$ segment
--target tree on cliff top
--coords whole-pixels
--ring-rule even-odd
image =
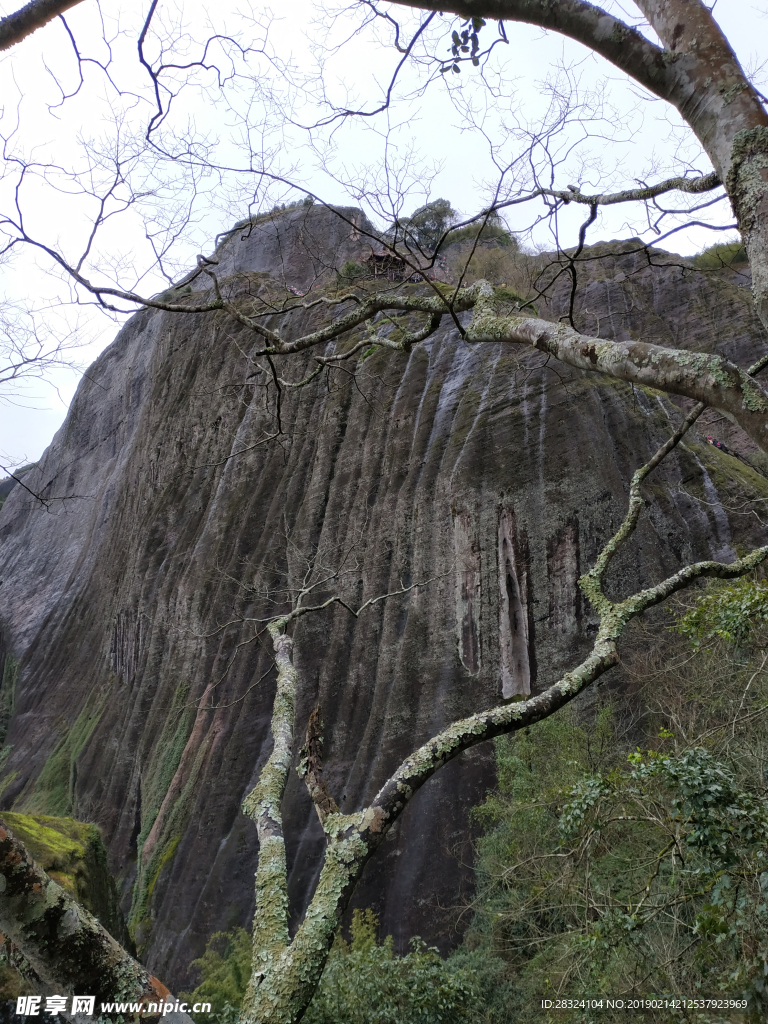
[[[740,367],[722,357],[656,346],[639,340],[617,341],[580,334],[572,320],[554,323],[515,308],[487,282],[439,284],[430,277],[431,262],[451,235],[448,223],[428,259],[405,238],[381,238],[348,218],[350,227],[403,262],[410,274],[424,275],[424,287],[347,293],[297,305],[326,309],[327,321],[304,336],[288,337],[265,325],[274,309],[254,311],[217,276],[217,257],[200,257],[195,280],[209,285],[185,296],[151,297],[90,279],[79,262],[68,261],[59,249],[28,234],[22,215],[11,209],[2,222],[9,246],[35,246],[105,309],[117,309],[117,302],[174,313],[225,314],[258,339],[252,358],[268,378],[276,396],[274,439],[281,435],[280,400],[286,387],[308,386],[313,379],[373,346],[407,352],[430,336],[447,317],[467,344],[510,343],[533,348],[572,367],[655,388],[695,403],[673,436],[632,478],[628,515],[579,584],[601,620],[590,654],[544,692],[517,703],[506,702],[450,725],[402,761],[366,808],[341,814],[323,778],[320,713],[311,716],[299,765],[328,842],[314,898],[293,937],[289,933],[285,851],[281,803],[294,752],[294,704],[300,680],[293,662],[290,627],[298,618],[343,597],[338,594],[313,606],[313,586],[301,591],[269,625],[278,673],[272,720],[273,749],[256,786],[242,805],[258,829],[260,845],[253,938],[253,971],[241,1017],[250,1024],[287,1024],[300,1020],[315,989],[343,913],[367,860],[424,782],[457,754],[494,736],[515,731],[554,713],[618,662],[617,644],[626,623],[702,576],[733,578],[755,569],[768,555],[766,546],[728,565],[709,561],[687,565],[668,578],[617,602],[605,596],[604,581],[612,558],[632,534],[644,503],[640,490],[645,478],[680,440],[706,406],[718,410],[740,426],[762,450],[768,450],[768,394],[756,378],[768,362],[768,353],[750,367]],[[651,94],[675,107],[712,163],[710,173],[677,176],[613,192],[584,193],[578,185],[538,182],[513,199],[498,194],[488,207],[470,221],[481,230],[500,210],[538,197],[552,215],[575,203],[587,212],[575,251],[565,255],[564,272],[573,275],[588,229],[602,207],[639,202],[653,205],[663,195],[705,196],[726,190],[750,262],[756,311],[768,331],[768,117],[764,101],[744,73],[708,7],[700,0],[636,0],[648,26],[635,27],[582,0],[482,0],[476,4],[421,1],[403,5],[433,12],[448,11],[465,20],[452,33],[451,60],[443,61],[440,73],[479,63],[485,19],[507,22],[524,21],[571,36],[616,66]],[[0,23],[0,45],[10,46],[70,4],[35,0],[22,11]],[[13,901],[0,898],[3,928],[28,960],[39,959],[37,932],[16,919]],[[316,370],[301,382],[283,377],[291,355],[310,349],[318,351]],[[193,146],[163,156],[174,164],[212,168]],[[147,133],[163,118],[159,68],[150,68],[160,104]],[[396,24],[391,12],[367,3],[371,16]],[[407,46],[396,40],[407,60],[422,28]],[[264,166],[248,171],[262,180],[270,175]],[[141,39],[142,44],[156,8],[153,2]],[[56,978],[55,954],[45,969]],[[392,331],[391,316],[407,315]]]
[[[444,199],[437,199],[419,208],[408,218],[401,220],[399,225],[420,249],[431,253],[458,218],[449,201]]]

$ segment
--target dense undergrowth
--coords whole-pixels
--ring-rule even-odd
[[[370,910],[353,913],[349,941],[337,935],[317,991],[303,1019],[304,1024],[445,1024],[473,1021],[477,997],[471,970],[443,961],[437,951],[428,947],[419,938],[412,940],[410,952],[402,956],[395,955],[391,936],[380,943],[377,939],[378,920]],[[194,962],[203,977],[201,983],[186,1000],[211,1002],[220,1024],[235,1024],[250,973],[251,953],[249,935],[241,928],[213,936],[202,958]]]
[[[390,938],[378,943],[373,915],[356,913],[349,943],[339,936],[306,1019],[309,1024],[427,1024],[440,1021],[511,1024],[521,1021],[578,1024],[607,1019],[602,1010],[545,1008],[541,1000],[660,997],[743,1001],[746,1008],[645,1011],[645,1021],[748,1022],[767,1019],[768,1003],[768,585],[761,579],[707,585],[696,602],[678,609],[673,626],[638,627],[627,643],[622,689],[600,695],[590,710],[563,712],[515,736],[496,740],[498,787],[475,812],[484,831],[476,852],[477,887],[464,942],[446,961],[418,942],[406,957],[395,956]],[[195,963],[203,978],[195,994],[234,1019],[248,977],[250,951],[246,932],[214,937],[204,957]]]

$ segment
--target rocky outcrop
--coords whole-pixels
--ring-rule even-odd
[[[25,483],[54,499],[45,509],[16,487],[0,513],[0,618],[4,649],[14,664],[2,778],[2,806],[23,812],[81,816],[99,823],[137,942],[153,972],[178,989],[211,932],[249,922],[256,851],[255,830],[238,810],[268,752],[268,722],[275,680],[262,620],[281,609],[312,563],[345,570],[339,586],[356,602],[421,579],[429,585],[375,606],[357,621],[340,608],[300,620],[294,636],[302,686],[296,721],[300,733],[317,703],[323,710],[327,783],[343,811],[361,805],[407,753],[448,721],[509,696],[542,687],[575,659],[594,625],[575,583],[623,514],[630,475],[668,433],[672,406],[658,395],[546,364],[540,356],[502,345],[467,347],[449,326],[407,355],[375,351],[359,362],[354,379],[342,371],[282,395],[282,434],[274,439],[274,395],[250,357],[259,342],[223,315],[143,313],[134,316],[84,377],[64,426]],[[488,749],[464,753],[428,782],[366,869],[356,903],[373,907],[399,943],[416,933],[447,948],[455,939],[456,906],[468,881],[468,812],[493,781]],[[596,247],[579,295],[580,328],[723,353],[745,364],[763,343],[747,289],[732,274],[699,275],[662,253],[650,260],[627,247],[616,256]],[[647,488],[655,503],[612,573],[616,593],[698,556],[729,556],[737,543],[725,496],[768,496],[768,482],[756,471],[691,436]],[[220,246],[218,272],[229,289],[244,298],[269,286],[274,301],[308,289],[345,261],[365,254],[361,215],[302,207],[229,234]],[[302,783],[294,776],[285,797],[290,883],[297,916],[316,878],[321,834]],[[269,327],[298,333],[328,314],[320,305],[266,318]],[[311,353],[280,364],[283,376],[298,382],[313,363]],[[179,296],[207,287],[204,275],[192,275],[175,290]],[[547,313],[560,316],[568,295],[563,281]]]

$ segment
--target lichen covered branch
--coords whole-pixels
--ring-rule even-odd
[[[633,533],[643,506],[643,501],[640,491],[641,484],[648,475],[678,443],[705,410],[706,406],[699,402],[685,418],[683,422],[670,438],[662,445],[648,462],[634,473],[630,486],[629,505],[625,518],[617,531],[600,552],[591,570],[583,576],[580,584],[582,589],[596,609],[609,608],[612,604],[605,596],[603,590],[604,576],[610,562],[619,549]]]
[[[27,979],[42,991],[94,995],[97,1002],[130,1001],[145,1004],[144,1016],[154,1016],[145,1012],[148,1004],[163,1004],[170,995],[169,990],[123,949],[98,921],[35,863],[23,843],[15,837],[9,828],[0,821],[0,931],[21,955]]]
[[[632,340],[618,342],[584,335],[566,325],[518,315],[499,315],[493,297],[493,289],[486,283],[484,292],[478,295],[472,321],[465,334],[467,342],[508,342],[530,346],[577,369],[603,373],[622,380],[690,398],[721,411],[737,422],[762,449],[768,451],[768,394],[750,374],[722,356],[663,347]]]
[[[567,204],[572,202],[596,207],[614,205],[630,202],[641,202],[649,200],[672,191],[677,191],[695,195],[716,189],[722,184],[718,176],[715,172],[693,178],[675,177],[651,185],[609,193],[584,194],[579,189],[574,187],[564,190],[541,188],[525,197],[527,201],[535,195],[544,195],[561,200]],[[516,205],[517,201],[497,204],[500,210],[508,205]]]
[[[287,880],[281,804],[292,756],[294,716],[297,675],[291,659],[293,641],[284,633],[285,621],[279,620],[269,625],[278,672],[271,724],[273,749],[260,775],[258,783],[243,802],[243,810],[256,824],[259,841],[259,859],[255,883],[256,896],[253,935],[253,972],[246,999],[251,998],[254,990],[258,988],[273,958],[289,945]]]

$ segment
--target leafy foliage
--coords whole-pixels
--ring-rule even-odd
[[[768,622],[768,580],[744,577],[732,583],[713,581],[698,599],[694,607],[680,618],[676,627],[678,631],[687,636],[697,650],[704,642],[720,639],[732,644],[743,646],[750,640],[756,628]]]
[[[209,940],[203,956],[192,962],[192,967],[200,973],[201,981],[194,991],[182,994],[181,998],[189,1003],[200,1002],[209,1002],[214,1010],[212,1015],[205,1015],[205,1020],[212,1020],[220,1024],[229,1024],[237,1019],[241,1002],[250,976],[251,966],[251,938],[243,928],[236,928],[231,931],[215,933]]]
[[[367,270],[361,263],[351,260],[347,260],[338,271],[339,283],[345,285],[365,278],[369,275]]]
[[[469,242],[473,243],[478,236],[485,243],[494,242],[498,247],[516,252],[519,250],[519,242],[509,231],[499,216],[488,217],[487,223],[478,222],[453,231],[448,236],[447,243],[452,246],[458,244]]]
[[[474,995],[468,971],[450,968],[434,949],[429,948],[418,938],[412,940],[410,952],[404,956],[395,955],[391,935],[379,945],[376,940],[377,920],[371,910],[354,912],[351,929],[351,943],[337,937],[317,991],[304,1018],[307,1024],[437,1024],[471,1019],[470,1011]]]
[[[768,1009],[768,995],[764,980],[768,975],[768,851],[768,803],[738,786],[727,768],[699,746],[674,757],[653,751],[629,754],[630,768],[586,777],[570,791],[559,822],[561,845],[573,863],[575,878],[581,876],[580,897],[573,904],[575,924],[584,912],[581,936],[593,957],[590,968],[604,971],[608,983],[619,965],[624,972],[629,961],[655,992],[673,992],[683,984],[719,995],[749,998],[756,1015]]]
[[[400,226],[404,231],[406,240],[414,243],[425,252],[430,252],[434,249],[442,236],[455,221],[457,216],[449,201],[441,197],[416,210],[409,218],[400,221]]]
[[[748,259],[744,245],[740,242],[716,243],[702,251],[693,258],[693,262],[697,269],[704,270],[713,270],[725,267],[743,267],[748,265]]]
[[[480,17],[474,17],[463,22],[460,27],[462,31],[452,30],[452,44],[450,50],[453,59],[439,68],[442,75],[450,70],[459,74],[461,61],[469,59],[476,68],[480,63],[478,54],[479,50],[479,34],[482,28],[486,26],[486,21]]]
[[[474,996],[470,973],[464,968],[447,966],[435,949],[428,948],[419,938],[412,940],[410,952],[404,956],[395,955],[391,936],[378,944],[376,936],[378,922],[371,910],[353,913],[350,943],[337,936],[317,991],[303,1019],[308,1024],[455,1024],[468,1019]],[[188,1002],[207,1001],[212,1004],[217,1024],[235,1024],[250,972],[250,937],[242,928],[212,936],[204,955],[192,964],[202,975],[201,985],[185,997]]]
[[[503,1024],[521,1019],[537,1020],[535,1008],[556,983],[554,966],[561,955],[558,938],[571,934],[573,913],[560,884],[570,878],[566,856],[560,847],[559,820],[567,793],[591,770],[601,770],[615,753],[611,707],[601,710],[590,730],[581,727],[567,714],[557,715],[511,737],[500,737],[496,742],[498,786],[475,812],[487,831],[478,843],[476,867],[477,887],[473,920],[463,945],[451,961],[475,968],[477,987],[481,998],[475,1008],[476,1021]]]

